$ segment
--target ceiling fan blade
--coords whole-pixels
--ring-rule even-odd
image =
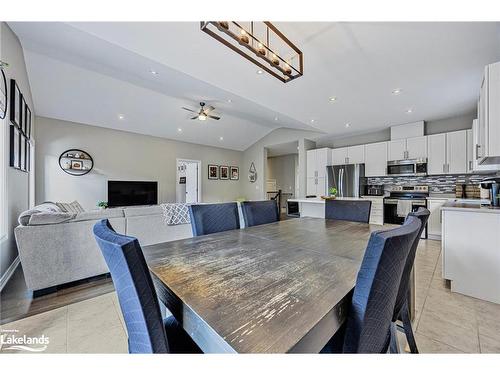
[[[207,108],[206,106],[205,113],[207,113],[207,114],[215,109],[216,108],[212,106],[208,106]]]
[[[191,109],[184,107],[182,107],[182,109],[192,112],[196,113],[198,112]]]
[[[193,116],[195,117],[189,118],[192,120],[198,119],[198,116]]]
[[[211,115],[208,115],[209,118],[216,120],[220,120],[220,117]]]

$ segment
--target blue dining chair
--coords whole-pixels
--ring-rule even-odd
[[[325,219],[331,219],[342,220],[356,222],[368,223],[369,222],[371,206],[372,202],[368,200],[365,201],[361,200],[349,200],[327,199],[325,205]]]
[[[267,200],[265,201],[246,201],[241,203],[242,212],[246,227],[249,227],[259,225],[266,224],[274,222],[279,221],[279,213],[278,206],[276,200]]]
[[[162,319],[160,308],[155,289],[139,243],[136,238],[123,235],[115,232],[107,219],[96,222],[93,228],[94,235],[110,271],[111,277],[116,290],[128,333],[128,347],[130,353],[200,353],[201,351],[173,316]]]
[[[370,237],[357,278],[347,319],[341,335],[335,335],[321,352],[326,353],[333,352],[356,353],[387,353],[391,339],[391,327],[395,304],[405,263],[414,240],[418,233],[421,223],[417,217],[409,217],[403,225],[392,230],[373,232]]]
[[[415,212],[410,212],[407,218],[411,217],[415,217],[419,218],[421,222],[421,226],[418,233],[411,247],[409,254],[407,258],[400,285],[396,301],[393,318],[393,323],[395,326],[397,319],[402,322],[405,334],[411,353],[418,354],[418,348],[415,340],[411,323],[409,307],[409,298],[410,280],[411,272],[413,267],[417,249],[422,233],[424,230],[431,212],[427,209],[422,207]],[[398,352],[398,341],[395,327],[391,331],[391,352],[395,353]]]
[[[240,228],[239,216],[237,203],[221,203],[219,204],[202,204],[189,206],[189,210],[193,235],[193,236],[197,236],[231,230]]]

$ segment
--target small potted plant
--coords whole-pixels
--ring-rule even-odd
[[[331,187],[331,189],[330,187],[328,191],[329,193],[329,199],[335,199],[336,197],[337,192],[337,188],[333,187]]]
[[[97,204],[98,208],[102,210],[106,209],[108,206],[108,202],[104,201],[99,201]]]

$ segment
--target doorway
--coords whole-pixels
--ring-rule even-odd
[[[176,191],[176,203],[197,203],[201,202],[201,161],[197,160],[181,159],[177,159],[177,168]]]

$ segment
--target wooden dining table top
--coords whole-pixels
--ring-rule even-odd
[[[181,323],[186,331],[205,353],[259,353],[318,352],[340,327],[345,320],[350,298],[371,231],[385,228],[379,225],[313,218],[297,218],[279,222],[152,245],[144,247],[143,251],[160,299]]]

